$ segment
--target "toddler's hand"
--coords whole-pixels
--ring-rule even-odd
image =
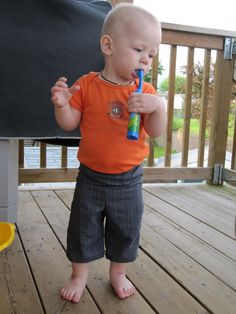
[[[133,92],[128,99],[128,108],[129,112],[149,113],[151,113],[157,110],[159,110],[158,109],[162,102],[159,97],[159,96],[151,94],[147,94],[143,93],[142,94]]]
[[[51,89],[51,93],[52,95],[51,100],[54,105],[59,108],[62,108],[67,106],[72,95],[80,89],[80,88],[78,85],[68,88],[68,85],[66,84],[67,80],[68,79],[64,77],[60,77],[55,84]]]

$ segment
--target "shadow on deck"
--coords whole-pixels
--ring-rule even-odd
[[[59,298],[59,289],[70,276],[70,265],[65,255],[66,233],[69,216],[69,210],[74,189],[40,190],[21,190],[19,194],[19,220],[17,226],[16,239],[12,245],[0,253],[0,287],[1,313],[81,313],[85,314],[102,313],[127,313],[144,314],[148,313],[179,314],[201,313],[236,314],[236,243],[235,239],[236,189],[230,186],[213,187],[202,184],[160,185],[144,185],[145,214],[144,212],[139,258],[128,266],[128,276],[137,288],[137,294],[125,300],[119,300],[112,291],[108,281],[108,262],[104,259],[93,262],[90,267],[90,275],[86,290],[79,304],[71,304]]]

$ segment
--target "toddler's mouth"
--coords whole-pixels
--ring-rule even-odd
[[[141,69],[136,69],[132,72],[132,76],[134,80],[135,79],[139,78],[137,72],[137,71]],[[143,69],[143,71],[144,71],[144,70]]]
[[[139,69],[135,69],[132,73],[133,80],[134,79],[140,78],[139,77],[137,73],[138,70],[141,70],[141,68],[137,68]],[[142,68],[143,72],[145,72],[144,69],[143,70]]]

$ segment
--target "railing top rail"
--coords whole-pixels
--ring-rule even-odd
[[[194,26],[185,25],[175,24],[163,22],[161,23],[163,31],[164,30],[170,30],[184,32],[192,33],[203,34],[212,36],[231,37],[235,37],[236,39],[236,31],[232,31],[226,30],[216,29],[206,28]]]

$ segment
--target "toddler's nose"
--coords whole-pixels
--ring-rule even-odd
[[[140,64],[144,64],[147,65],[149,61],[149,60],[147,55],[143,55],[141,58],[140,62],[142,63]]]

